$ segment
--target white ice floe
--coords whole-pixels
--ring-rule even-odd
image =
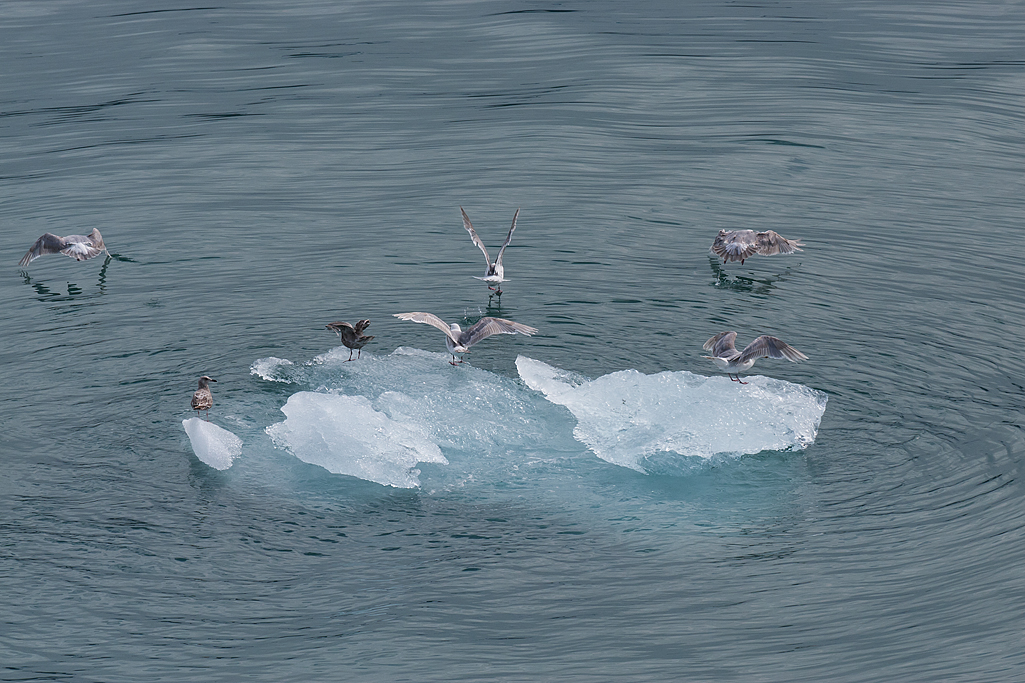
[[[266,429],[276,446],[286,449],[302,461],[322,467],[333,473],[353,476],[382,484],[403,488],[419,487],[419,471],[414,467],[419,463],[448,464],[439,447],[422,427],[414,423],[399,423],[374,408],[366,397],[301,391],[290,396],[282,410],[286,417],[285,421],[272,425]]]
[[[181,422],[189,438],[195,455],[203,462],[214,469],[225,470],[232,466],[233,460],[241,454],[243,444],[240,438],[233,433],[216,425],[196,417],[192,417]]]
[[[708,377],[683,371],[646,375],[635,370],[620,371],[589,381],[522,355],[515,361],[521,378],[531,388],[542,392],[549,401],[566,407],[578,421],[573,435],[605,461],[644,472],[646,460],[670,453],[707,459],[717,455],[751,454],[769,450],[802,449],[813,443],[828,399],[825,393],[804,386],[761,376],[745,378],[750,383],[742,386],[723,377]]]

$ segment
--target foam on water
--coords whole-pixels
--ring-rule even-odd
[[[718,455],[752,454],[767,450],[802,449],[814,442],[827,400],[826,394],[808,387],[761,376],[746,378],[750,383],[742,386],[722,376],[709,377],[682,371],[646,375],[634,370],[615,372],[590,381],[521,355],[516,362],[521,379],[531,388],[542,392],[549,401],[567,407],[577,420],[573,435],[605,461],[644,472],[666,452],[706,459]]]
[[[192,417],[181,422],[189,438],[194,452],[201,461],[214,469],[225,470],[231,466],[235,458],[241,454],[242,442],[240,438],[233,433],[216,425],[196,417]]]
[[[364,397],[302,391],[292,395],[281,409],[286,416],[286,421],[269,426],[266,431],[277,446],[286,449],[302,461],[323,467],[332,473],[350,475],[387,485],[404,488],[419,487],[419,471],[414,467],[419,463],[448,464],[439,448],[422,428],[415,424],[397,422],[373,408],[370,401]]]

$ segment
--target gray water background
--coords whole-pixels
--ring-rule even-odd
[[[0,222],[3,238],[0,278],[0,681],[369,680],[1012,681],[1025,679],[1021,236],[1025,190],[1025,8],[1019,3],[748,2],[232,2],[204,5],[69,1],[0,3]],[[474,366],[513,378],[517,353],[594,378],[617,370],[714,372],[699,347],[718,330],[777,334],[811,356],[805,364],[763,361],[755,370],[829,393],[818,441],[807,450],[719,460],[680,476],[647,475],[603,463],[571,439],[573,418],[554,408],[552,459],[542,475],[441,491],[398,490],[328,473],[272,448],[262,432],[294,389],[261,382],[248,368],[263,356],[306,361],[337,344],[324,322],[372,318],[377,356],[402,346],[442,351],[440,334],[389,316],[410,309],[468,321],[490,311],[541,328],[537,338],[504,337],[473,349]],[[217,376],[216,399],[251,421],[243,437],[255,450],[224,474],[197,462],[180,428],[198,375]],[[806,242],[803,253],[720,268],[707,252],[719,228],[773,229]],[[78,263],[53,255],[20,270],[16,262],[40,233],[85,233],[96,226],[120,260]],[[487,244],[498,246],[517,207],[521,209],[500,310],[478,280],[484,264],[459,224],[463,205]],[[519,456],[505,451],[480,455],[499,462]]]

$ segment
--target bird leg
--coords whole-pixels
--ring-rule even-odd
[[[344,362],[348,362],[353,360],[355,360],[351,358],[352,350],[351,348],[350,351],[350,357]]]

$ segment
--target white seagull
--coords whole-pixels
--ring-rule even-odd
[[[40,256],[51,254],[62,253],[78,261],[85,261],[105,252],[110,256],[106,248],[99,230],[94,228],[88,236],[78,235],[71,235],[62,237],[49,233],[41,235],[19,262],[19,266],[25,266]]]
[[[496,259],[493,263],[484,244],[475,231],[465,211],[460,207],[464,227],[470,235],[473,242],[483,253],[487,264],[487,268],[484,277],[473,276],[477,279],[485,281],[488,285],[489,289],[501,295],[501,283],[505,281],[504,274],[503,258],[504,252],[511,242],[512,236],[516,226],[519,209],[516,210],[508,235],[498,254]]]
[[[752,230],[740,230],[732,231],[720,230],[710,249],[725,263],[729,261],[739,261],[742,265],[746,259],[756,254],[763,255],[787,254],[802,250],[803,243],[798,239],[788,239],[771,230],[756,232]]]
[[[419,312],[393,314],[399,319],[432,325],[446,334],[446,347],[455,360],[457,354],[464,354],[469,352],[471,346],[495,334],[521,334],[530,336],[538,332],[536,328],[501,318],[485,317],[481,319],[464,332],[459,325],[454,323],[450,325],[431,313]],[[457,361],[450,361],[451,365],[456,365]],[[465,362],[460,357],[458,363]]]
[[[739,373],[748,371],[759,358],[767,358],[785,359],[795,362],[809,359],[805,355],[776,337],[765,335],[759,336],[740,352],[735,347],[736,331],[720,332],[711,338],[703,345],[703,349],[711,351],[713,356],[702,356],[712,361],[722,371],[727,373],[731,380],[746,384],[739,378]]]

